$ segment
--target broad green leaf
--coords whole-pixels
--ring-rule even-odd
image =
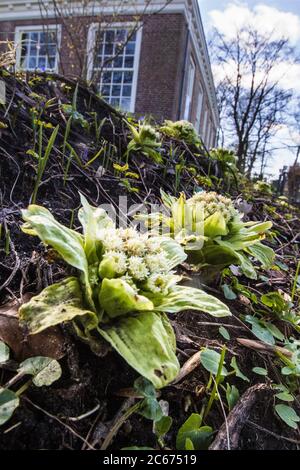
[[[177,435],[176,440],[176,450],[186,450],[186,443],[187,439],[191,441],[194,449],[197,450],[204,450],[208,449],[212,439],[213,431],[211,427],[207,426],[201,426],[202,417],[199,414],[193,413],[185,422],[180,428]],[[190,442],[188,441],[188,446]]]
[[[216,376],[218,372],[219,365],[221,360],[221,355],[215,351],[207,348],[203,350],[202,349],[200,356],[200,362],[205,369],[209,372]],[[223,364],[221,372],[221,376],[225,376],[229,373],[228,372]]]
[[[222,246],[214,244],[205,243],[202,249],[189,254],[189,255],[193,264],[206,264],[216,266],[227,266],[231,264],[238,264],[240,260],[238,256],[235,251],[226,246]]]
[[[23,218],[30,226],[30,227],[35,233],[45,244],[53,247],[68,264],[84,272],[87,272],[87,260],[84,252],[82,236],[73,230],[70,229],[57,222],[49,210],[43,207],[35,205],[30,205],[27,209],[22,211]]]
[[[9,357],[10,353],[9,348],[4,342],[0,341],[0,363],[1,363],[5,362],[9,360]]]
[[[179,371],[179,364],[175,354],[174,343],[174,333],[171,334],[171,329],[166,329],[165,324],[160,314],[153,312],[145,312],[127,317],[121,317],[112,324],[97,330],[107,340],[128,363],[144,377],[151,381],[155,388],[162,388],[170,382],[175,379]]]
[[[230,335],[228,331],[225,327],[221,326],[220,328],[219,326],[219,332],[224,339],[229,340],[230,340]]]
[[[19,399],[14,392],[8,389],[2,388],[0,388],[0,426],[2,425],[10,419],[13,414],[15,410],[19,405]]]
[[[241,269],[242,271],[248,278],[256,280],[257,278],[257,274],[255,269],[252,263],[243,253],[237,252],[236,253],[238,257],[239,257]]]
[[[249,380],[241,371],[238,366],[237,361],[235,356],[233,356],[230,363],[230,366],[234,369],[236,377],[238,377],[245,381],[249,382]]]
[[[230,316],[231,313],[228,307],[218,299],[208,294],[202,290],[191,287],[177,286],[166,297],[162,299],[161,303],[155,307],[156,311],[171,313],[177,313],[186,310],[196,310],[204,312],[216,317],[221,317]]]
[[[162,410],[156,398],[152,398],[148,397],[150,398],[144,398],[141,403],[137,411],[137,413],[148,419],[153,421],[154,423],[159,421],[162,419],[163,415]]]
[[[275,253],[273,249],[259,242],[252,245],[247,248],[246,251],[260,262],[264,268],[266,268],[270,267],[273,263],[275,257]]]
[[[154,427],[155,433],[158,437],[162,437],[166,435],[169,431],[172,425],[173,421],[173,420],[171,416],[163,416],[160,420],[156,422]]]
[[[238,401],[240,397],[239,391],[235,386],[235,385],[230,386],[229,382],[228,384],[227,382],[226,395],[227,402],[230,412],[234,407],[235,405]]]
[[[215,238],[215,237],[227,235],[228,231],[227,227],[226,222],[222,213],[217,211],[213,214],[207,218],[205,219],[204,226],[204,235],[211,238]]]
[[[84,244],[82,235],[68,228],[57,222],[49,210],[43,207],[35,205],[30,205],[27,209],[22,211],[23,218],[27,223],[26,230],[34,231],[35,234],[41,239],[44,244],[52,246],[67,263],[83,272],[86,299],[91,309],[95,309],[92,298],[92,294],[89,279],[88,263],[84,249]]]
[[[72,320],[78,316],[82,317],[86,316],[87,321],[95,327],[98,322],[96,315],[92,312],[85,309],[83,305],[83,297],[78,279],[74,277],[69,277],[58,283],[52,285],[46,288],[38,295],[31,298],[29,302],[22,305],[19,310],[19,316],[21,321],[25,324],[28,329],[30,334],[35,334],[57,324]]]
[[[294,409],[287,405],[281,404],[275,405],[275,409],[280,418],[289,426],[294,429],[297,429],[298,427],[297,423],[300,422],[300,418],[297,414]]]
[[[181,264],[186,260],[187,256],[183,249],[179,244],[179,243],[174,240],[170,238],[160,238],[161,243],[161,247],[164,251],[168,260],[168,266],[169,270],[171,270],[177,266]]]
[[[266,376],[268,375],[268,373],[266,369],[264,368],[259,367],[255,367],[251,370],[255,373],[259,375]]]
[[[150,311],[154,309],[153,303],[146,297],[137,294],[135,290],[125,281],[122,279],[109,279],[105,278],[102,282],[99,294],[99,302],[101,306],[110,318],[118,317],[130,312],[141,311]]]
[[[24,374],[33,375],[33,381],[34,385],[38,387],[45,386],[50,386],[54,382],[58,380],[61,376],[62,372],[60,364],[54,359],[46,357],[41,356],[37,356],[24,360],[19,366],[18,372]]]
[[[84,236],[84,247],[85,253],[89,263],[93,263],[98,261],[97,250],[97,233],[102,229],[113,226],[113,222],[104,209],[96,207],[91,206],[88,202],[86,198],[80,193],[80,198],[82,206],[79,210],[78,215],[79,220],[83,228]]]

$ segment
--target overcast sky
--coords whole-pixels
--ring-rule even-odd
[[[199,0],[203,22],[207,35],[213,26],[229,37],[237,27],[245,23],[252,24],[262,32],[273,31],[280,37],[284,36],[288,38],[291,44],[300,51],[300,0]],[[293,88],[300,95],[300,63],[293,67],[287,67],[287,73],[282,73],[286,64],[281,64],[278,68],[278,73],[282,78],[282,86],[287,89]],[[268,172],[277,177],[280,168],[284,165],[289,165],[293,163],[295,155],[287,150],[280,150],[274,153],[274,158],[270,165]],[[274,147],[281,147],[283,142],[291,145],[295,145],[295,140],[300,143],[300,135],[291,134],[291,130],[287,127],[280,130],[277,138],[274,142]],[[220,71],[213,66],[213,71],[216,82]]]

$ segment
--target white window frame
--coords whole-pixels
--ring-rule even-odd
[[[187,74],[187,82],[186,91],[185,104],[183,118],[185,120],[189,120],[190,116],[193,94],[195,79],[196,69],[196,65],[194,60],[192,56],[190,56],[188,65]]]
[[[197,102],[195,120],[195,129],[196,129],[199,134],[200,132],[201,120],[203,107],[204,95],[203,89],[201,84],[199,82],[199,89],[197,98]]]
[[[61,43],[61,25],[51,24],[47,25],[37,25],[15,26],[15,44],[17,45],[16,52],[16,70],[22,70],[26,71],[28,69],[22,69],[20,62],[21,62],[21,41],[22,33],[31,32],[42,32],[55,31],[57,34],[57,48],[55,60],[55,65],[54,69],[50,69],[47,71],[51,71],[57,74],[59,66],[59,51]]]
[[[135,110],[137,90],[139,68],[142,37],[142,26],[139,24],[131,22],[116,22],[118,23],[106,24],[100,25],[100,29],[128,29],[137,28],[136,34],[135,51],[134,55],[133,74],[131,98],[130,106],[128,111],[133,113]],[[88,33],[87,44],[87,79],[91,80],[93,72],[93,57],[95,41],[96,37],[96,33],[99,28],[99,23],[91,23]]]
[[[206,136],[208,121],[208,110],[206,106],[205,107],[203,122],[202,129],[200,134],[203,141],[206,143]]]

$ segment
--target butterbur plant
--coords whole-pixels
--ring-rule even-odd
[[[163,125],[160,129],[161,132],[169,137],[184,141],[186,144],[191,145],[199,146],[201,142],[197,133],[193,125],[189,122],[185,120],[175,121],[166,120]]]
[[[272,222],[242,222],[243,214],[236,209],[230,199],[213,192],[207,192],[203,191],[196,194],[188,200],[183,193],[177,199],[162,192],[162,200],[169,212],[169,216],[161,213],[137,216],[138,219],[146,221],[146,224],[151,225],[154,231],[166,229],[169,236],[180,243],[188,256],[187,261],[199,269],[208,269],[210,274],[216,273],[225,267],[233,264],[240,265],[242,272],[250,278],[255,279],[257,275],[252,262],[252,258],[260,262],[264,268],[271,266],[275,255],[273,249],[261,243],[272,226]]]
[[[128,123],[129,128],[131,133],[131,139],[128,144],[127,149],[127,156],[133,151],[137,152],[139,151],[150,158],[155,162],[160,163],[162,162],[162,158],[158,150],[161,147],[160,136],[152,126],[148,124],[139,122],[137,129],[135,126]]]
[[[175,336],[166,313],[175,313],[189,309],[202,311],[217,317],[230,315],[229,308],[219,300],[199,289],[179,285],[181,277],[175,274],[174,269],[187,258],[180,245],[170,238],[158,237],[150,237],[146,234],[141,234],[132,228],[116,228],[112,221],[103,209],[93,207],[81,196],[82,207],[77,214],[83,229],[82,234],[61,225],[46,208],[33,204],[23,211],[24,224],[23,231],[31,235],[36,235],[46,244],[52,246],[65,262],[78,270],[78,275],[66,278],[59,282],[48,287],[20,308],[19,315],[22,322],[33,335],[51,326],[66,322],[72,322],[79,337],[89,343],[94,351],[102,346],[101,338],[105,339],[134,369],[153,383],[156,388],[161,388],[173,380],[178,373],[179,365],[175,354],[176,348]]]

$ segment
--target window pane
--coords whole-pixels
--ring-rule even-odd
[[[122,72],[114,72],[113,75],[113,82],[116,83],[121,83],[122,81]]]
[[[133,73],[134,72],[125,72],[124,75],[124,83],[132,83]]]
[[[110,28],[105,31],[103,35],[103,47],[96,43],[96,54],[97,58],[94,62],[94,71],[99,65],[104,68],[101,78],[99,86],[102,95],[108,102],[114,106],[120,106],[125,110],[129,110],[131,103],[133,75],[134,61],[134,56],[136,49],[136,34],[132,35],[127,45],[126,43],[129,31],[125,29],[116,29]]]
[[[112,96],[120,96],[121,92],[121,87],[119,86],[113,86],[112,89]]]
[[[131,95],[131,91],[132,87],[130,86],[124,85],[123,88],[123,93],[122,93],[124,97],[130,97]]]
[[[125,58],[124,67],[127,68],[133,68],[134,62],[134,58],[133,56],[131,57],[127,57]]]
[[[22,32],[21,35],[22,44],[21,49],[21,54],[20,67],[25,69],[27,68],[31,70],[38,68],[42,70],[53,70],[56,64],[57,40],[57,36],[56,32],[46,32],[42,30],[32,30],[34,31]]]

